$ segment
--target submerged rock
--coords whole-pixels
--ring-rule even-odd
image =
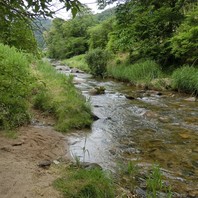
[[[92,95],[96,95],[105,94],[105,88],[101,86],[100,87],[96,87],[90,90],[89,93]]]
[[[69,67],[65,66],[56,66],[56,69],[62,71],[69,71],[71,69]]]

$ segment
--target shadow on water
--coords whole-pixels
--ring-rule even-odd
[[[107,80],[104,81],[92,79],[90,75],[81,73],[75,73],[74,82],[77,88],[81,90],[83,94],[91,104],[93,112],[100,119],[94,122],[90,131],[80,131],[69,136],[70,148],[71,154],[79,157],[83,160],[100,164],[105,169],[115,170],[118,161],[134,161],[143,168],[154,163],[158,163],[162,167],[163,173],[170,181],[174,191],[186,195],[190,193],[198,197],[198,168],[198,107],[197,102],[188,102],[184,100],[186,96],[168,92],[158,93],[154,91],[145,91],[129,86],[124,83]],[[90,89],[103,85],[106,89],[105,94],[97,95],[90,95]],[[134,96],[134,100],[127,99],[126,95]],[[86,148],[87,152],[83,152],[83,147]]]

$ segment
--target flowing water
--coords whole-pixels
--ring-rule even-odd
[[[69,138],[70,147],[70,151],[73,156],[77,156],[85,161],[98,163],[105,169],[116,171],[116,167],[119,162],[124,163],[128,161],[133,161],[139,165],[143,171],[155,163],[159,164],[164,176],[172,184],[172,191],[177,192],[176,197],[198,197],[198,102],[189,102],[184,99],[190,96],[182,95],[177,93],[165,92],[146,91],[129,86],[125,83],[117,82],[110,80],[99,80],[93,79],[90,75],[81,73],[75,73],[74,81],[76,85],[90,103],[92,108],[93,112],[99,119],[93,123],[90,130],[86,130],[71,134]],[[90,94],[90,90],[100,86],[105,87],[105,94],[97,95]],[[134,100],[128,100],[126,96],[135,96]]]

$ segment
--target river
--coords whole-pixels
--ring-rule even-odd
[[[96,80],[91,75],[83,73],[73,73],[75,85],[82,93],[90,104],[93,112],[99,119],[94,121],[90,130],[83,130],[73,133],[69,137],[70,151],[72,156],[78,156],[81,160],[100,164],[103,168],[115,172],[118,163],[125,163],[129,161],[133,161],[141,168],[144,173],[152,164],[159,164],[165,180],[171,184],[173,193],[175,191],[174,197],[198,197],[198,103],[184,100],[190,97],[184,94],[175,93],[167,91],[160,92],[149,90],[144,90],[129,85],[125,83],[111,80]],[[96,87],[101,87],[105,87],[105,93],[100,95],[94,95],[89,91]],[[61,71],[68,75],[69,71]],[[133,96],[135,99],[130,98],[127,96]]]

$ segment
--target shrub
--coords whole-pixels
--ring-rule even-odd
[[[182,66],[184,67],[179,68],[173,72],[172,77],[172,88],[177,90],[179,91],[183,91],[188,93],[192,93],[193,94],[198,95],[198,68],[191,67],[187,66]]]
[[[109,52],[99,48],[95,48],[97,49],[91,50],[86,54],[85,58],[88,65],[92,74],[95,76],[99,76],[103,77],[106,71],[107,62],[110,56],[110,54]]]
[[[28,98],[31,92],[31,86],[33,79],[30,73],[29,62],[25,54],[19,52],[13,47],[11,48],[7,46],[0,44],[0,93],[1,91],[0,98],[0,129],[10,129],[21,125],[25,123],[29,122],[30,117],[28,111]]]

